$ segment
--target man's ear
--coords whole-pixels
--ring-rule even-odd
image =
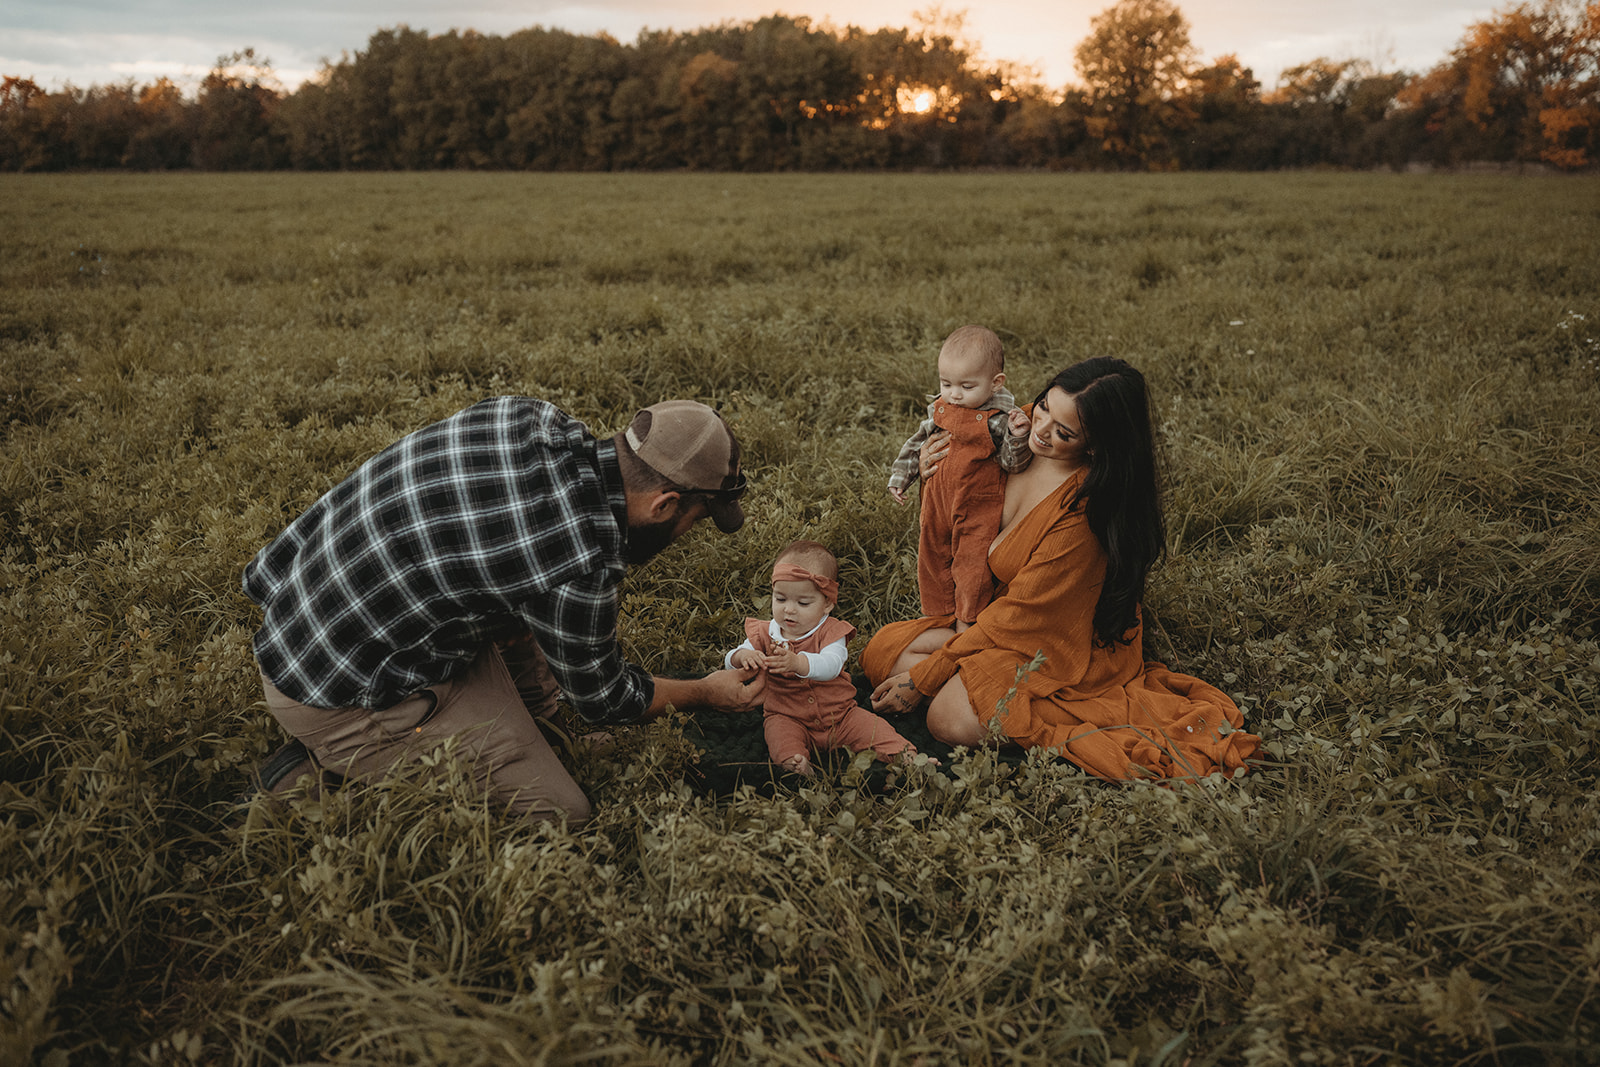
[[[651,495],[648,499],[647,521],[654,523],[664,521],[675,515],[677,503],[681,498],[681,494],[676,491],[663,491]]]

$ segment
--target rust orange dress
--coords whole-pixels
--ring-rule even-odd
[[[1241,767],[1258,751],[1259,737],[1242,731],[1242,714],[1231,699],[1213,685],[1142,659],[1142,619],[1127,644],[1106,648],[1094,641],[1093,617],[1107,562],[1104,550],[1088,526],[1083,507],[1067,510],[1082,474],[1071,477],[1015,523],[994,546],[988,561],[999,584],[995,598],[972,626],[913,667],[910,678],[921,693],[934,696],[958,671],[980,721],[986,725],[998,715],[1005,738],[1022,746],[1050,748],[1100,778],[1194,778]],[[953,625],[951,616],[892,623],[877,632],[861,655],[862,667],[875,686],[888,677],[901,653],[925,630]],[[1018,672],[1042,651],[1044,666],[1018,680]]]

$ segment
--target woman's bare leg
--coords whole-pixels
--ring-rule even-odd
[[[957,632],[949,628],[936,628],[925,631],[917,636],[907,647],[906,652],[919,654],[919,658],[931,654],[943,646]]]
[[[907,671],[936,651],[955,633],[946,627],[927,631],[917,636],[897,658],[890,672],[890,677]]]
[[[927,716],[927,727],[935,738],[951,746],[960,745],[975,748],[990,741],[988,732],[974,712],[969,695],[958,673],[951,678],[930,701]]]

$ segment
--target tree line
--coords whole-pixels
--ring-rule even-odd
[[[364,50],[342,58],[291,93],[278,87],[269,63],[249,49],[221,58],[191,99],[168,79],[47,92],[26,78],[6,76],[0,86],[0,170],[41,171],[93,168],[243,170],[287,169],[784,170],[1006,167],[1093,169],[1246,169],[1452,165],[1470,161],[1540,162],[1571,171],[1591,167],[1600,156],[1600,0],[1548,0],[1513,4],[1470,26],[1446,59],[1424,74],[1382,70],[1369,61],[1316,58],[1288,70],[1269,93],[1234,54],[1200,62],[1184,14],[1167,0],[1121,0],[1097,16],[1075,55],[1082,84],[1054,93],[1009,64],[982,62],[962,39],[960,18],[930,17],[909,28],[837,29],[783,14],[685,32],[644,30],[633,43],[536,27],[502,37],[467,31],[432,35],[403,26],[376,31]]]

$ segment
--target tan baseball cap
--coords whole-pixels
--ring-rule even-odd
[[[702,403],[674,399],[653,405],[637,412],[624,437],[639,459],[683,490],[706,496],[710,515],[723,533],[736,532],[746,520],[739,501],[746,489],[746,480],[740,469],[740,445],[730,429],[718,413]]]

